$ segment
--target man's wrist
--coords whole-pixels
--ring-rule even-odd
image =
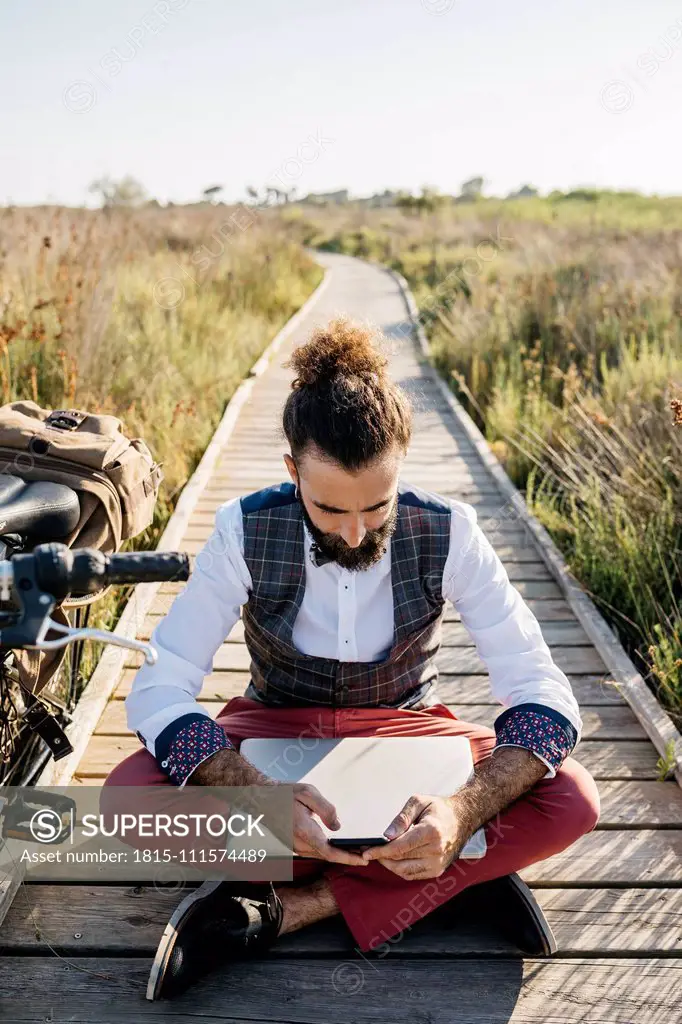
[[[259,771],[256,767],[252,765],[232,747],[226,747],[215,752],[195,768],[187,780],[188,784],[216,786],[245,786],[275,784],[273,780]]]
[[[469,836],[539,781],[547,771],[546,766],[527,748],[494,748],[493,752],[475,765],[473,777],[452,795],[448,799],[462,825]]]
[[[225,774],[229,769],[229,760],[224,756],[229,752],[234,752],[233,748],[225,747],[213,752],[209,757],[199,763],[190,773],[185,780],[185,784],[206,785],[216,785],[220,783],[213,781],[219,774]]]

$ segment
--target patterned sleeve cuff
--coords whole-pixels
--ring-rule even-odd
[[[548,768],[549,777],[553,777],[576,745],[577,731],[571,722],[563,715],[551,708],[540,704],[528,703],[505,709],[495,721],[496,741],[495,748],[502,746],[519,746],[531,750]]]
[[[173,783],[182,787],[193,771],[205,760],[218,750],[227,748],[236,749],[234,744],[227,738],[222,727],[207,715],[199,713],[190,713],[169,724],[155,740],[155,756],[161,771],[168,776]]]

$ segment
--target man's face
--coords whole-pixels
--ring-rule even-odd
[[[321,552],[347,570],[356,571],[368,568],[382,557],[387,542],[397,524],[397,493],[398,479],[403,453],[397,446],[392,452],[357,472],[351,473],[338,464],[318,457],[309,450],[298,463],[298,468],[289,454],[283,455],[292,479],[298,485],[304,519],[312,536]]]

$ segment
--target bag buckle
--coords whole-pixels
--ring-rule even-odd
[[[46,706],[40,699],[35,698],[35,702],[27,708],[24,717],[30,729],[38,734],[48,746],[55,761],[59,760],[72,752],[73,748],[65,732]]]
[[[59,410],[54,410],[45,418],[44,424],[66,430],[73,430],[77,429],[86,417],[87,414],[77,410],[61,409]]]

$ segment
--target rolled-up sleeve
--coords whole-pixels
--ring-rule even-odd
[[[505,707],[495,720],[496,748],[506,746],[524,747],[531,750],[547,767],[546,777],[552,777],[580,739],[582,724],[579,707],[567,676],[555,664],[536,617],[510,581],[505,567],[478,522],[475,508],[467,503],[452,500],[450,548],[443,577],[443,597],[454,605],[488,672],[492,696]]]
[[[214,655],[239,618],[241,606],[247,601],[251,585],[250,574],[243,558],[243,535],[240,499],[235,497],[217,509],[212,533],[195,557],[191,574],[183,589],[174,599],[168,612],[151,632],[150,642],[158,654],[154,665],[144,664],[138,669],[125,703],[128,726],[155,757],[161,771],[180,787],[198,764],[220,748],[233,746],[207,711],[197,701],[205,677],[212,669]]]

